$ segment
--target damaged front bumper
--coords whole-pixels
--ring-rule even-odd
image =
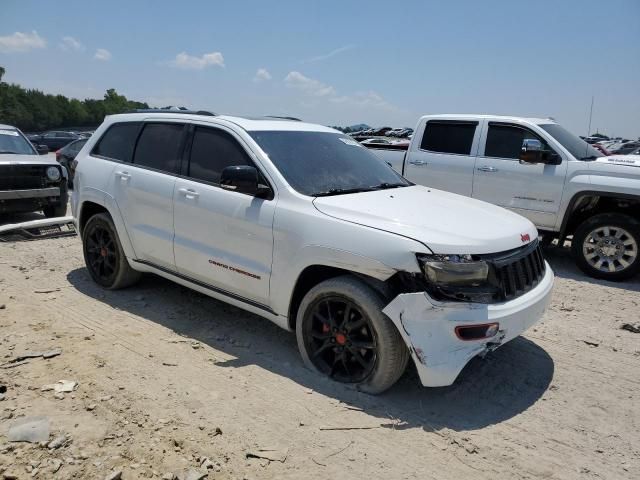
[[[495,349],[518,336],[540,320],[550,302],[554,278],[553,270],[546,263],[546,273],[538,285],[527,293],[513,300],[497,304],[484,304],[457,302],[440,302],[433,299],[425,292],[400,294],[384,308],[383,312],[394,322],[411,352],[422,384],[433,387],[451,385],[468,362],[474,357]],[[455,334],[455,328],[460,326],[499,323],[499,332],[494,337],[475,340],[462,340]]]

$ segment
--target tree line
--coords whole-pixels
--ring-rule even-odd
[[[72,127],[95,127],[101,123],[106,115],[121,113],[132,109],[149,108],[147,103],[128,100],[125,96],[118,94],[115,89],[107,89],[103,99],[90,99],[80,100],[67,97],[63,95],[51,95],[35,89],[26,89],[16,84],[10,84],[1,81],[6,69],[0,66],[0,123],[15,126],[24,131],[33,132]]]

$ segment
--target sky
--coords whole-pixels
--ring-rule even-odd
[[[325,125],[414,126],[421,115],[443,113],[476,113],[552,117],[577,134],[587,134],[591,99],[595,97],[591,130],[633,138],[640,136],[640,0],[541,0],[525,2],[511,0],[385,1],[282,0],[244,1],[56,1],[0,0],[0,65],[6,69],[4,81],[77,98],[101,98],[108,88],[156,107],[175,105],[241,115],[290,115]]]

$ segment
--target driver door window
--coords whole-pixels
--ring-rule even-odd
[[[552,154],[552,150],[548,145],[543,138],[529,130],[518,126],[506,125],[503,124],[489,123],[484,154],[485,157],[511,159],[518,160],[521,152],[523,141],[527,139],[532,139],[539,140],[543,145],[544,150]]]
[[[218,186],[222,171],[225,167],[240,165],[253,165],[246,152],[231,135],[221,130],[210,128],[196,127],[193,138],[189,165],[187,175],[191,178]]]

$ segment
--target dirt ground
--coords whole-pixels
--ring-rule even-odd
[[[83,263],[80,241],[75,237],[31,242],[0,243],[0,332],[0,384],[7,387],[0,405],[0,478],[86,479],[123,478],[188,478],[231,479],[288,478],[483,479],[514,478],[585,479],[640,479],[640,334],[620,329],[623,322],[640,322],[640,278],[621,284],[594,281],[577,272],[566,249],[552,248],[546,252],[557,275],[553,303],[540,325],[483,359],[473,360],[452,387],[429,389],[421,387],[412,368],[386,395],[373,397],[324,380],[303,367],[293,335],[262,319],[149,274],[131,290],[104,291],[91,281]],[[8,431],[22,416],[46,416],[50,422],[50,439],[61,445],[8,442]],[[66,379],[79,383],[76,391],[61,394],[41,387]],[[26,352],[45,351],[61,348],[61,355],[10,363]]]

